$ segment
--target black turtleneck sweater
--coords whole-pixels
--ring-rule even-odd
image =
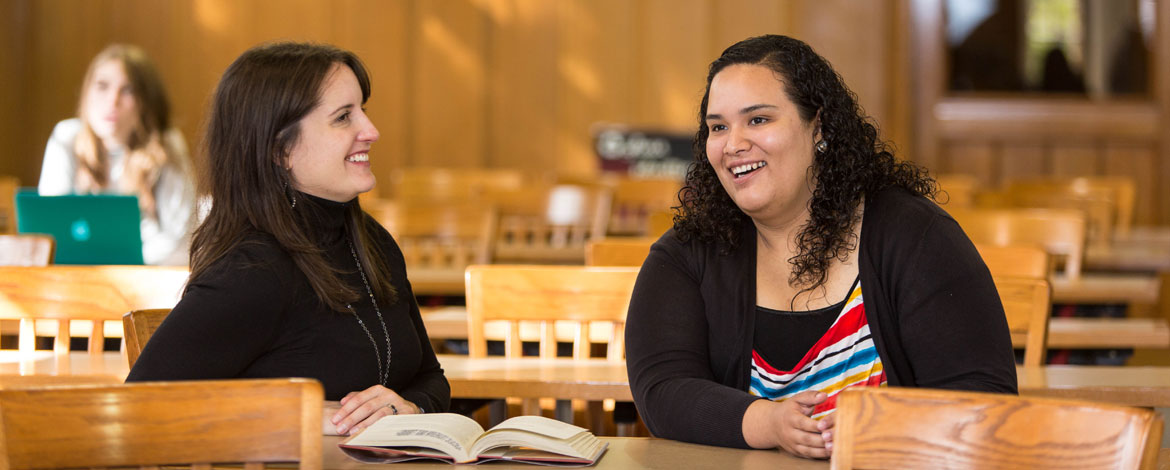
[[[146,345],[126,381],[243,378],[308,377],[322,382],[327,400],[339,400],[351,391],[361,391],[380,382],[373,344],[351,312],[334,312],[318,300],[306,277],[269,233],[254,232],[199,278],[191,280],[184,295]],[[449,405],[450,389],[428,339],[406,273],[403,256],[397,244],[383,228],[365,214],[372,237],[385,258],[398,300],[376,298],[389,333],[391,356],[388,387],[429,412],[445,411]],[[343,270],[342,280],[362,295],[352,305],[374,339],[385,368],[386,351],[385,336],[345,238],[345,218],[349,205],[298,194],[298,206],[311,235],[318,240],[330,265]]]

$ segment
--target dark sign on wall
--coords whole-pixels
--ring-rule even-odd
[[[692,158],[692,135],[654,131],[629,129],[618,127],[603,127],[595,132],[595,150],[599,158],[601,171],[609,173],[618,173],[638,178],[662,177],[682,179],[685,175]]]

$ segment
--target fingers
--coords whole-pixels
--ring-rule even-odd
[[[827,448],[798,445],[791,449],[784,449],[795,455],[806,458],[822,459],[826,459],[830,457],[831,453]]]
[[[825,401],[829,396],[823,392],[812,390],[807,390],[792,396],[791,401],[794,401],[804,407],[814,407]]]
[[[834,433],[835,419],[835,412],[825,415],[818,423],[818,428],[821,432],[821,436],[825,444],[825,448],[830,451],[832,450]]]
[[[380,385],[376,385],[365,390],[349,394],[341,400],[342,407],[332,416],[331,420],[335,425],[338,433],[344,435],[348,433],[352,434],[353,427],[362,423],[367,426],[377,419],[388,414],[393,414],[396,409],[401,412],[406,401],[393,391]],[[414,408],[404,407],[408,410]],[[393,409],[388,406],[393,405]],[[369,420],[372,416],[373,420]]]

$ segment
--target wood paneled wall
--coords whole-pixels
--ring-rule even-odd
[[[904,0],[912,27],[907,48],[913,57],[908,75],[912,77],[914,152],[913,159],[937,172],[972,174],[987,188],[995,188],[1010,180],[1050,176],[1125,176],[1135,181],[1137,193],[1134,222],[1139,225],[1170,224],[1170,0],[1156,0],[1157,33],[1152,49],[1153,88],[1149,96],[1097,101],[1064,97],[1045,97],[1041,95],[1020,95],[952,96],[944,91],[946,60],[943,48],[943,0]]]
[[[206,103],[222,71],[246,48],[263,41],[282,39],[324,41],[355,51],[368,65],[374,82],[369,111],[382,136],[372,155],[376,174],[385,182],[394,169],[405,166],[517,167],[585,177],[596,172],[591,127],[599,121],[693,133],[707,64],[732,42],[763,33],[789,34],[809,42],[838,68],[868,111],[883,123],[900,114],[895,108],[894,21],[898,1],[803,0],[1,0],[0,9],[0,153],[0,173],[16,174],[26,186],[37,183],[43,146],[55,122],[74,115],[82,75],[91,57],[109,42],[128,42],[142,45],[158,63],[172,98],[175,121],[193,145],[198,143]],[[895,121],[886,125],[887,137],[907,134]]]

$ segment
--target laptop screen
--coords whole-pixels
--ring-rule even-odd
[[[39,233],[53,236],[56,243],[54,264],[94,264],[139,265],[143,263],[139,208],[136,195],[84,195],[42,196],[33,191],[21,191],[16,196],[17,228],[19,233]]]

